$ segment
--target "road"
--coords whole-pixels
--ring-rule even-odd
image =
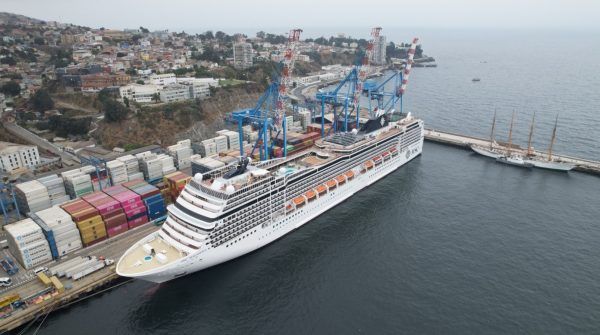
[[[43,149],[52,153],[60,157],[65,165],[70,165],[77,164],[79,160],[73,155],[63,151],[58,147],[44,139],[25,129],[21,127],[14,123],[6,122],[3,126],[12,134],[21,138],[31,144],[38,146],[39,149]]]

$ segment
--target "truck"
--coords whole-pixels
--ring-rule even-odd
[[[18,266],[16,266],[13,260],[9,257],[4,257],[6,258],[0,259],[0,264],[5,271],[6,271],[9,276],[15,275],[18,271]]]
[[[105,267],[105,261],[98,261],[82,269],[78,272],[71,275],[72,280],[78,280],[82,278],[87,275],[97,271]]]

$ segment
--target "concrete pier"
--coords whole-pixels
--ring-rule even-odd
[[[471,136],[464,135],[448,132],[431,129],[425,129],[425,140],[462,148],[469,149],[471,145],[490,146],[490,140]],[[558,154],[553,154],[553,157],[559,160],[570,163],[575,164],[575,168],[572,170],[596,175],[600,175],[600,162],[591,160],[584,159]],[[535,155],[541,157],[547,157],[547,153],[538,151],[534,151]],[[526,149],[512,149],[516,151],[520,151],[524,154],[526,153]]]

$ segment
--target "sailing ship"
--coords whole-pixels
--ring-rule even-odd
[[[556,136],[557,127],[558,115],[556,117],[555,124],[553,129],[552,136],[548,151],[547,158],[545,158],[540,155],[536,155],[531,146],[531,141],[533,134],[533,125],[535,118],[535,113],[530,130],[529,139],[526,162],[533,165],[534,167],[551,170],[567,172],[573,169],[575,165],[570,163],[558,161],[553,159],[552,152]]]
[[[481,155],[495,159],[501,157],[505,154],[504,150],[498,147],[496,143],[494,134],[496,121],[496,111],[493,118],[491,131],[490,138],[490,143],[489,147],[487,146],[479,145],[475,144],[471,144],[470,147],[473,151]]]
[[[514,123],[514,119],[515,113],[513,112],[511,119],[508,142],[508,147],[506,151],[506,154],[496,158],[497,162],[510,165],[521,167],[529,168],[533,167],[533,164],[528,162],[524,160],[522,156],[517,153],[512,153],[512,132]]]

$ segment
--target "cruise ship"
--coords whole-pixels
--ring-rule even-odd
[[[168,206],[168,216],[161,229],[143,238],[128,249],[118,262],[116,271],[120,275],[160,283],[193,273],[239,257],[273,242],[300,227],[420,155],[423,147],[424,131],[423,121],[410,116],[391,123],[383,116],[370,120],[358,131],[339,133],[317,140],[312,147],[288,157],[252,163],[247,160],[241,160],[239,166],[225,167],[202,175],[196,174],[174,203]]]

